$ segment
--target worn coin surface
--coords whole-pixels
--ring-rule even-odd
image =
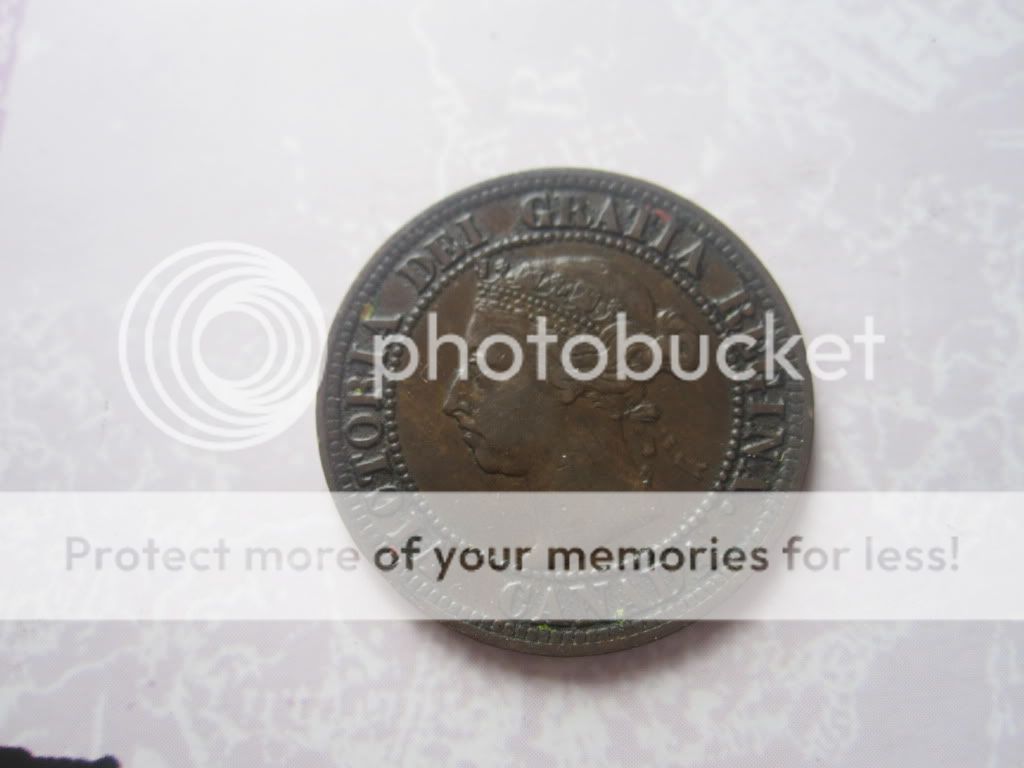
[[[787,353],[800,378],[779,369],[768,379],[763,354],[768,329],[777,348],[800,332],[782,294],[762,264],[732,232],[701,208],[664,189],[636,179],[590,170],[544,169],[498,178],[455,194],[416,217],[374,254],[342,303],[331,330],[316,414],[323,468],[331,491],[791,491],[800,489],[811,455],[812,391],[801,341]],[[710,340],[708,373],[692,381],[660,373],[644,381],[622,381],[610,374],[587,381],[569,380],[552,354],[553,371],[541,378],[529,360],[515,376],[501,380],[481,375],[475,364],[461,376],[457,347],[441,346],[434,376],[426,375],[427,359],[411,377],[374,388],[374,338],[401,332],[425,349],[432,314],[435,335],[454,334],[465,339],[472,353],[487,336],[500,333],[524,342],[541,315],[560,339],[582,333],[616,344],[611,323],[623,313],[631,330],[656,340],[683,339],[682,357],[696,357],[701,335]],[[582,655],[630,648],[679,629],[680,621],[535,623],[520,621],[460,621],[452,626],[485,642],[517,650],[555,655]],[[345,523],[365,540],[387,536],[388,523],[371,513],[352,515]],[[731,370],[751,372],[740,382],[713,364],[722,341],[735,334],[749,335],[754,344],[733,346],[725,357]],[[492,373],[508,368],[507,349],[493,344],[485,360]],[[398,350],[385,358],[391,369],[401,368],[409,359]],[[577,370],[590,370],[594,359],[580,361]]]

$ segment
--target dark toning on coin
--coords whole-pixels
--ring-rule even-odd
[[[701,208],[662,188],[632,178],[588,170],[549,169],[501,177],[452,195],[413,219],[373,256],[341,305],[330,333],[326,370],[318,396],[317,422],[323,467],[331,491],[799,491],[809,462],[812,428],[812,392],[801,343],[789,355],[802,377],[777,369],[770,380],[756,358],[768,329],[779,342],[800,333],[783,295],[762,264],[732,232]],[[542,377],[530,352],[514,377],[484,376],[471,355],[465,371],[454,344],[440,348],[432,377],[423,359],[413,375],[374,386],[375,340],[389,334],[405,334],[422,350],[430,333],[462,337],[471,353],[495,333],[519,340],[526,350],[539,316],[560,340],[585,334],[609,345],[609,373],[586,380],[568,374],[595,366],[593,348],[580,343],[569,367],[554,344]],[[682,625],[671,621],[528,622],[479,620],[455,623],[457,630],[504,648],[555,655],[583,655],[627,648],[664,636]],[[712,364],[701,378],[685,382],[665,371],[639,381],[614,375],[617,318],[624,318],[630,334],[642,334],[665,347],[661,365],[668,369],[670,338],[682,339],[682,357],[697,355],[699,337],[710,338],[710,358],[729,335],[746,334],[756,345],[730,349],[729,365],[754,372],[737,381]],[[483,362],[491,373],[504,371],[512,363],[505,348],[494,344]],[[348,523],[369,540],[385,526],[369,517]],[[393,369],[402,365],[400,349],[386,358]],[[651,357],[627,362],[643,369]]]

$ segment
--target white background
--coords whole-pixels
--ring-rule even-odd
[[[1024,11],[1017,2],[562,3],[106,2],[0,0],[0,483],[5,490],[315,490],[323,488],[312,411],[271,444],[220,455],[176,444],[148,423],[130,399],[118,371],[116,337],[121,310],[141,276],[179,248],[210,240],[241,240],[274,251],[307,278],[330,317],[359,268],[388,235],[432,201],[488,176],[539,166],[586,165],[648,178],[706,206],[746,240],[781,284],[805,333],[856,333],[868,313],[887,337],[873,383],[857,377],[816,385],[816,447],[810,487],[825,490],[1019,490],[1024,488],[1024,233],[1021,172],[1024,149]],[[131,766],[456,764],[461,765],[1014,765],[1024,751],[1024,632],[1017,623],[748,623],[704,625],[635,651],[601,659],[555,660],[504,654],[427,624],[8,624],[0,625],[0,740],[45,753],[115,754]],[[239,349],[225,337],[210,349],[230,366]]]

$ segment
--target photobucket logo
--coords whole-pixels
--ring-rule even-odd
[[[549,331],[546,316],[536,316],[534,332],[525,334],[525,345],[516,336],[497,332],[478,339],[471,350],[468,340],[456,334],[439,335],[436,312],[427,313],[427,362],[424,373],[427,380],[438,380],[438,351],[444,345],[452,345],[458,354],[457,378],[463,381],[475,376],[502,383],[518,377],[528,363],[536,379],[547,381],[553,368],[557,377],[588,383],[598,379],[635,382],[648,381],[664,371],[683,381],[695,381],[706,375],[713,367],[731,381],[749,381],[762,372],[767,381],[773,381],[778,373],[798,382],[806,377],[801,366],[797,365],[794,353],[803,339],[799,334],[777,340],[775,314],[769,310],[764,314],[764,330],[760,339],[745,333],[733,333],[720,340],[713,354],[710,336],[693,332],[663,334],[656,338],[643,332],[631,332],[626,314],[621,312],[601,336],[590,334],[570,334],[563,338]],[[809,375],[827,381],[844,378],[850,371],[854,346],[863,346],[863,373],[866,381],[875,379],[875,347],[885,341],[885,336],[876,333],[873,316],[864,317],[864,332],[853,335],[852,344],[837,334],[825,334],[807,339],[805,354]],[[401,333],[374,336],[374,395],[381,397],[385,381],[404,381],[421,369],[421,353],[412,338]],[[530,355],[524,352],[524,346],[534,347]]]
[[[149,420],[167,435],[187,445],[218,451],[236,450],[266,442],[292,425],[302,414],[315,392],[320,356],[326,334],[321,308],[307,283],[291,266],[270,252],[250,245],[230,242],[207,242],[179,251],[160,262],[142,279],[126,305],[119,329],[119,364],[131,397]],[[245,376],[226,376],[216,371],[204,354],[203,343],[213,323],[234,320],[229,343],[237,351],[262,345],[262,360]],[[221,353],[216,359],[222,364],[232,355]]]

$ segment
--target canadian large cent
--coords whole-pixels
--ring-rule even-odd
[[[765,345],[781,348],[799,332],[791,310],[767,270],[735,234],[700,207],[655,185],[618,175],[587,170],[542,169],[498,178],[447,197],[409,222],[371,258],[342,303],[331,330],[316,414],[323,468],[331,491],[799,491],[809,462],[812,430],[812,391],[802,341],[788,346],[790,366],[766,370]],[[631,647],[679,629],[678,621],[543,624],[521,621],[465,621],[455,627],[483,641],[516,650],[557,655],[591,654]],[[406,335],[423,354],[410,366],[410,352],[392,345],[384,361],[394,380],[381,379],[375,341],[392,334]],[[345,522],[365,540],[386,536],[385,523],[369,515]],[[619,359],[620,322],[628,335],[643,334],[664,354],[638,343]],[[529,338],[541,317],[555,340],[539,356]],[[463,338],[469,351],[465,362],[456,344],[440,344],[433,362],[426,353],[430,338]],[[698,371],[702,352],[709,366],[701,376],[675,376],[671,362],[690,373]],[[602,362],[593,340],[600,340],[608,352],[602,374],[584,378]],[[648,376],[623,379],[616,361]],[[573,337],[589,338],[563,356],[565,343]],[[518,363],[508,339],[518,342],[525,354]]]

